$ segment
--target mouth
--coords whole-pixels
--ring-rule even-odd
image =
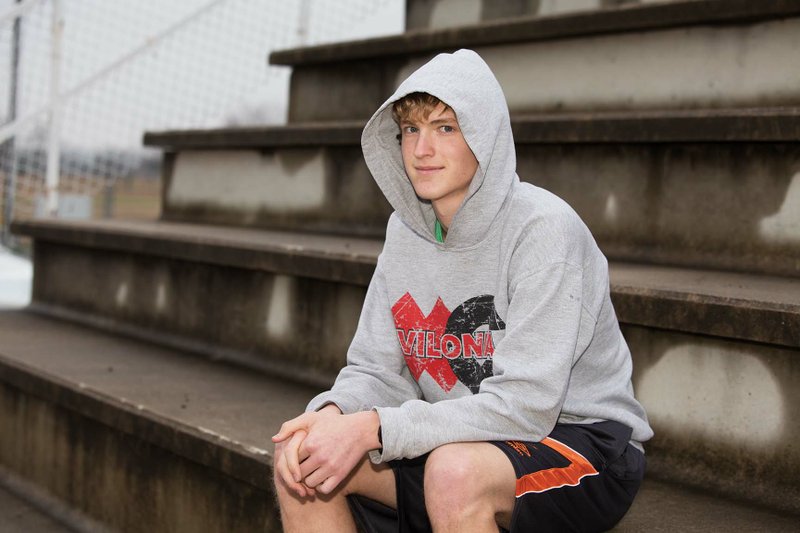
[[[429,174],[443,169],[445,167],[439,166],[418,166],[414,167],[417,172],[423,174]]]

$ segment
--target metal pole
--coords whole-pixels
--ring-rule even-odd
[[[308,44],[308,31],[310,20],[311,0],[300,0],[299,13],[297,32],[297,46],[304,46]]]
[[[46,211],[48,216],[56,217],[58,213],[58,190],[60,174],[60,141],[62,105],[60,95],[61,45],[63,30],[62,5],[61,0],[53,0],[52,6],[52,34],[50,100],[51,104],[46,181]]]
[[[148,37],[142,41],[141,45],[82,81],[75,86],[66,90],[61,96],[60,101],[62,105],[78,95],[84,92],[137,57],[151,50],[159,43],[189,26],[196,20],[206,15],[215,8],[229,0],[210,0],[208,3],[178,22],[157,34]],[[48,103],[21,116],[13,123],[0,126],[0,142],[14,135],[20,130],[40,117],[51,111],[51,105]]]
[[[3,146],[3,158],[6,162],[4,189],[5,195],[4,201],[2,243],[9,248],[13,248],[14,243],[10,228],[13,218],[17,176],[18,169],[15,146],[15,138],[11,137]],[[21,15],[14,18],[12,34],[11,64],[8,111],[8,122],[12,123],[16,120],[18,103],[17,99],[21,32]],[[17,5],[23,0],[16,0]]]

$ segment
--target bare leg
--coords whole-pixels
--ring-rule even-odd
[[[356,532],[356,527],[345,497],[350,494],[358,494],[372,499],[396,509],[396,494],[394,474],[386,464],[374,465],[365,456],[349,476],[330,494],[301,498],[288,490],[277,475],[274,481],[284,530],[286,533],[301,532]]]
[[[498,526],[509,527],[515,501],[516,476],[513,466],[505,454],[492,444],[480,442],[476,443],[455,443],[442,446],[433,451],[426,462],[424,487],[426,507],[435,533],[460,532],[498,532]]]

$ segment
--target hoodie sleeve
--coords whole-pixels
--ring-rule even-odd
[[[555,425],[565,397],[574,358],[584,348],[580,333],[582,320],[586,320],[585,329],[594,328],[594,320],[581,303],[582,269],[565,261],[550,264],[524,277],[516,283],[507,314],[505,337],[496,347],[493,359],[494,375],[483,380],[477,394],[433,403],[417,400],[410,400],[397,407],[377,407],[382,427],[383,447],[379,461],[416,457],[446,443],[465,441],[481,441],[515,439],[537,441],[547,436]]]
[[[394,321],[388,301],[384,275],[379,261],[374,275],[369,285],[356,332],[347,354],[347,364],[339,373],[331,390],[317,395],[307,406],[306,411],[315,411],[329,403],[335,403],[344,414],[348,414],[372,409],[376,406],[398,406],[408,400],[422,397],[421,391],[406,367],[399,343],[386,341],[388,331],[394,331]]]

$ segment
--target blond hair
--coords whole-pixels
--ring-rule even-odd
[[[445,105],[445,111],[451,108],[435,96],[422,92],[413,92],[394,102],[392,109],[392,116],[395,122],[399,125],[404,121],[410,121],[415,122],[427,118],[434,109],[441,104]]]

